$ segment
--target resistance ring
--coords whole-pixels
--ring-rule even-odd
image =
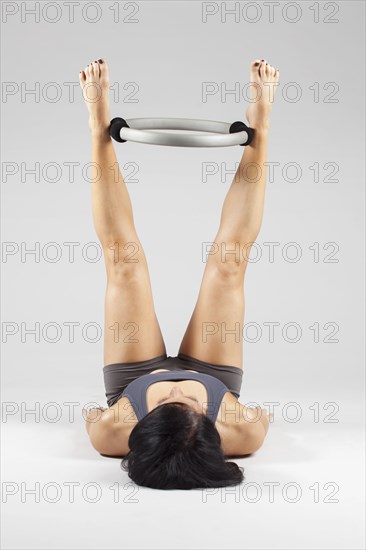
[[[147,144],[168,146],[185,147],[224,147],[238,145],[247,145],[251,143],[254,135],[254,130],[248,127],[244,122],[238,121],[231,124],[223,122],[203,120],[178,118],[143,118],[125,119],[118,117],[112,119],[110,124],[109,131],[110,136],[118,142],[122,143],[129,141]],[[206,132],[205,134],[191,134],[162,132],[158,130],[176,130]]]

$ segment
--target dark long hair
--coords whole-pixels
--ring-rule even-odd
[[[160,405],[148,413],[133,429],[129,437],[128,443],[130,451],[122,460],[121,467],[128,472],[130,479],[139,485],[157,489],[180,489],[213,488],[239,484],[244,478],[243,469],[233,462],[227,462],[220,445],[221,441],[219,433],[214,424],[206,415],[198,413],[186,404],[175,402]]]

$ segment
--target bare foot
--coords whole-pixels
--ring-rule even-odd
[[[252,85],[249,86],[249,98],[251,102],[247,110],[246,114],[250,127],[258,131],[269,129],[269,119],[279,78],[279,73],[278,69],[270,65],[264,60],[254,60],[250,66],[250,81]]]
[[[104,60],[100,59],[89,64],[79,75],[79,79],[83,94],[83,97],[89,112],[89,127],[93,135],[106,135],[110,124],[109,101],[109,69],[107,64]]]

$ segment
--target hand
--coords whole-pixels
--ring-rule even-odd
[[[247,421],[252,422],[261,421],[263,417],[268,419],[268,412],[267,410],[260,407],[261,406],[258,406],[254,407],[246,407],[245,410],[245,416]]]
[[[99,419],[104,411],[108,410],[107,408],[99,407],[91,407],[93,408],[85,409],[85,407],[82,411],[84,419],[90,422],[90,421],[94,421]],[[94,415],[90,414],[94,412]]]
[[[261,418],[265,418],[269,420],[269,422],[272,422],[274,418],[274,417],[273,413],[269,413],[268,410],[263,408],[261,410],[261,407],[256,407],[262,411],[262,415]]]

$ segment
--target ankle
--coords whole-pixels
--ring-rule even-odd
[[[262,119],[256,123],[255,128],[260,132],[264,132],[269,130],[270,126],[270,118],[269,116],[267,117],[262,117]]]
[[[265,126],[265,127],[261,126],[259,127],[257,126],[254,130],[254,134],[253,139],[249,146],[254,147],[255,147],[260,144],[265,143],[267,142],[268,138],[269,130],[269,126]]]
[[[104,126],[102,127],[101,127],[94,126],[90,128],[90,133],[93,141],[106,142],[111,140],[111,138],[109,134],[109,129]]]

